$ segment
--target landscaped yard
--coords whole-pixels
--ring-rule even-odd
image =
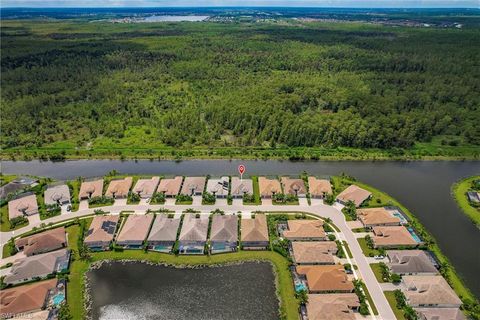
[[[379,250],[370,248],[367,244],[365,238],[357,238],[357,240],[365,256],[370,257],[377,256],[375,255],[380,255],[381,253]]]
[[[385,296],[391,307],[395,315],[397,320],[406,320],[404,316],[404,313],[402,309],[397,308],[397,304],[395,296],[393,291],[384,291]]]
[[[476,180],[480,180],[480,176],[474,176],[469,178],[462,180],[454,184],[452,188],[452,192],[455,200],[464,213],[478,226],[480,226],[480,206],[476,208],[471,205],[467,197],[467,192],[472,188],[472,182]]]
[[[382,283],[385,282],[382,275],[382,271],[381,267],[379,263],[371,263],[370,266],[378,282]]]
[[[1,218],[0,225],[0,231],[2,232],[6,232],[19,229],[28,225],[28,223],[17,225],[15,228],[11,229],[10,226],[8,212],[8,205],[6,202],[5,205],[1,206],[0,209]]]

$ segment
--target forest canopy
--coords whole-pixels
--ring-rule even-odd
[[[388,149],[395,148],[411,148],[417,143],[430,141],[436,137],[450,137],[441,143],[480,146],[480,64],[479,29],[397,28],[356,23],[185,23],[115,24],[108,22],[14,20],[1,22],[1,148],[7,151],[22,148],[149,148],[173,147],[186,149],[197,146],[212,147],[343,147]]]

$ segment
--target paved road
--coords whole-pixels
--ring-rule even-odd
[[[205,214],[207,214],[216,209],[219,209],[228,213],[238,212],[269,211],[281,212],[296,211],[306,212],[319,217],[330,218],[335,225],[340,229],[339,237],[346,240],[352,253],[353,257],[352,262],[358,266],[356,273],[363,281],[372,297],[379,314],[378,317],[384,320],[394,320],[395,317],[383,293],[382,288],[376,279],[356,239],[355,235],[348,226],[343,214],[341,212],[341,207],[337,203],[333,206],[325,205],[320,201],[314,200],[311,205],[301,201],[301,205],[289,206],[272,205],[270,201],[264,201],[262,205],[256,206],[246,206],[236,201],[231,206],[222,201],[214,205],[202,205],[196,200],[193,205],[174,205],[170,200],[164,205],[151,205],[144,203],[136,205],[127,205],[124,199],[116,202],[113,206],[98,208],[113,214],[119,213],[122,211],[133,211],[137,214],[144,214],[148,209],[157,210],[162,208],[171,210],[177,212],[181,212],[186,209],[191,208]],[[62,221],[93,214],[94,209],[88,209],[83,202],[80,206],[79,211],[71,213],[64,214],[47,219],[40,222],[36,220],[25,227],[12,232],[0,232],[0,243],[1,247],[13,236],[17,236],[29,231],[34,227],[40,227],[41,223],[49,224],[50,223],[56,224]],[[6,264],[2,258],[0,265]]]

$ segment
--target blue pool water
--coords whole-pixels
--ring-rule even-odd
[[[298,292],[302,291],[303,290],[307,290],[306,286],[302,283],[297,283],[299,284],[295,284],[295,291]]]
[[[412,228],[407,228],[407,229],[411,235],[414,240],[418,243],[422,242],[420,238],[418,236],[414,231]]]
[[[407,221],[403,215],[397,211],[395,211],[391,214],[394,216],[400,219],[400,221],[402,224],[407,223]]]
[[[65,295],[63,293],[60,293],[56,294],[53,298],[53,304],[56,306],[60,305],[65,299]]]

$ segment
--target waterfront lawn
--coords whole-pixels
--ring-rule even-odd
[[[396,299],[394,293],[394,291],[384,291],[385,296],[391,307],[394,313],[397,320],[406,320],[403,310],[397,307],[397,304]]]
[[[71,211],[74,212],[78,211],[79,205],[79,193],[80,189],[81,181],[80,179],[70,181],[66,183],[69,187],[71,194],[71,207],[72,207]]]
[[[458,182],[453,185],[452,190],[453,196],[456,201],[458,205],[462,210],[464,214],[465,214],[470,218],[472,222],[478,226],[480,226],[480,206],[476,208],[471,205],[468,199],[467,194],[468,191],[472,190],[472,184],[474,180],[480,180],[480,176],[473,176],[466,179],[462,180]]]
[[[259,189],[258,178],[257,176],[253,176],[251,177],[252,181],[253,189],[253,194],[254,200],[253,202],[244,200],[243,203],[245,205],[261,205],[261,199],[259,193]]]
[[[371,257],[382,254],[381,253],[380,250],[376,249],[373,249],[368,246],[366,241],[365,238],[357,238],[357,240],[363,252],[366,257]]]

